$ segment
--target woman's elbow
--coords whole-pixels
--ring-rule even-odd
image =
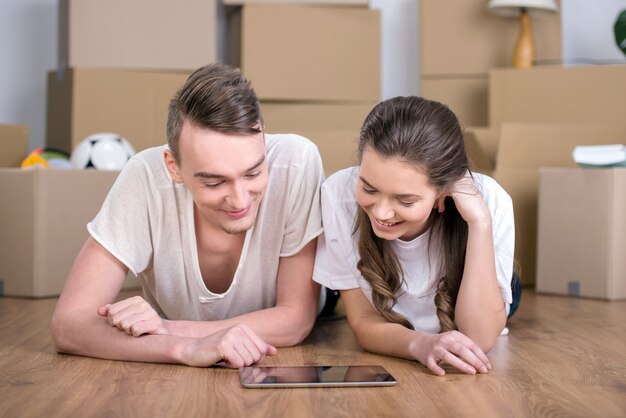
[[[505,325],[503,322],[502,326],[498,325],[491,330],[477,330],[473,332],[469,331],[465,332],[461,329],[458,330],[463,333],[478,345],[484,353],[488,353],[495,345],[497,341],[499,336]]]

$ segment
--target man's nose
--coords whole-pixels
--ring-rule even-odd
[[[236,181],[232,183],[232,185],[227,200],[231,207],[235,210],[242,210],[248,206],[248,191],[243,181]]]

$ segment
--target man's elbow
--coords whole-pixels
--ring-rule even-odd
[[[74,353],[76,349],[69,335],[69,330],[71,326],[68,320],[61,315],[55,313],[51,321],[50,325],[53,347],[57,353]]]
[[[286,334],[282,340],[280,346],[289,347],[297,345],[301,343],[308,337],[311,332],[315,322],[315,316],[308,316],[306,317],[294,322],[290,332],[286,333]]]

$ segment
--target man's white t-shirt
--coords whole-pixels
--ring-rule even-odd
[[[357,263],[360,258],[358,250],[358,232],[354,233],[355,218],[358,206],[355,190],[359,167],[352,167],[338,172],[329,177],[322,187],[322,213],[324,228],[324,233],[318,241],[317,252],[313,279],[328,288],[339,290],[361,288],[368,299],[372,302],[370,285],[361,275],[357,268]],[[404,272],[404,283],[393,309],[408,319],[417,330],[438,334],[440,328],[434,301],[437,279],[438,255],[428,251],[429,230],[411,241],[404,241],[397,239],[391,242]],[[494,179],[474,172],[474,180],[490,211],[493,223],[493,235],[496,263],[497,280],[505,303],[509,305],[512,301],[511,283],[513,268],[515,236],[512,199]]]
[[[308,243],[322,233],[320,199],[320,188],[324,178],[322,163],[317,147],[307,139],[296,135],[275,135],[265,134],[269,171],[268,184],[253,227],[247,231],[238,267],[228,290],[220,295],[212,292],[206,288],[200,272],[194,224],[194,203],[191,194],[185,185],[173,181],[165,165],[163,155],[166,146],[148,149],[137,154],[128,161],[112,188],[97,216],[87,227],[92,237],[124,264],[140,279],[145,299],[164,317],[173,320],[219,320],[275,306],[276,300],[276,281],[280,258],[295,255]]]

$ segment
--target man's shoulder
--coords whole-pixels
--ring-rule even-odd
[[[297,177],[301,175],[319,175],[313,173],[320,173],[323,177],[323,166],[321,156],[317,147],[313,142],[302,136],[295,134],[266,134],[266,143],[269,165],[275,172],[282,171],[290,177],[293,176]],[[298,181],[295,177],[293,180]]]
[[[139,151],[131,158],[140,161],[150,166],[154,165],[163,161],[163,152],[167,149],[167,145],[160,146],[152,147]]]
[[[162,146],[152,147],[140,151],[133,155],[127,164],[127,166],[142,167],[143,170],[150,172],[157,172],[162,171],[164,164],[163,152],[167,149],[167,144]]]

